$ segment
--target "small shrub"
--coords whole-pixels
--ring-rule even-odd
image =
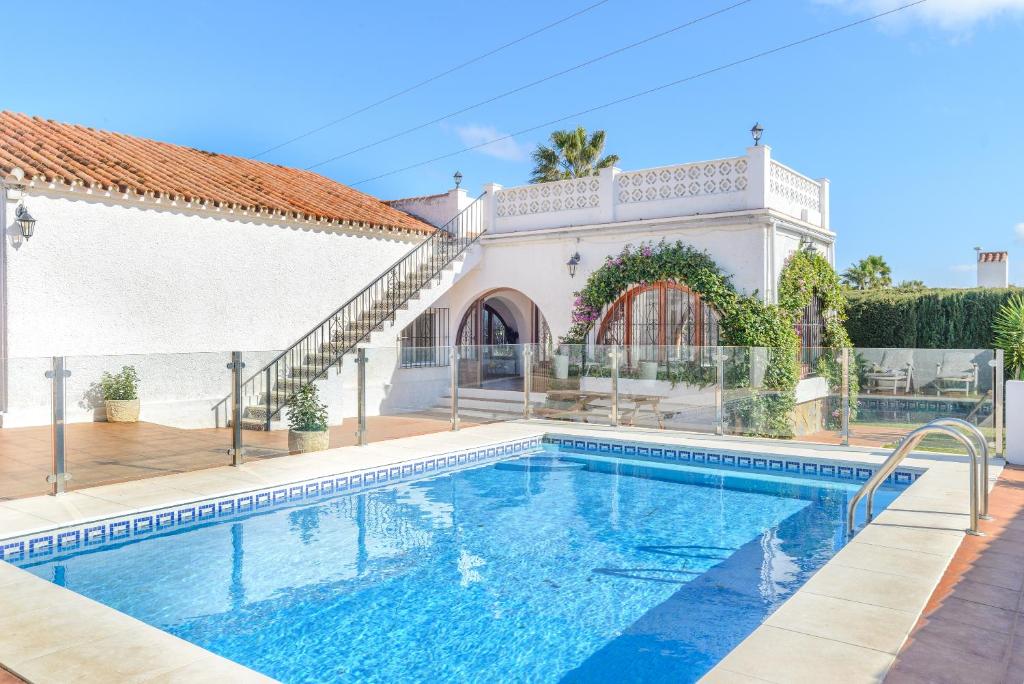
[[[138,398],[138,377],[134,366],[123,366],[120,372],[113,374],[104,371],[100,384],[101,392],[104,400],[112,401],[121,400],[134,400]]]
[[[289,427],[294,431],[327,431],[328,425],[327,406],[319,400],[318,388],[315,384],[311,383],[301,387],[287,402]]]
[[[1016,294],[1007,299],[997,314],[993,323],[993,331],[995,335],[994,345],[1005,352],[1005,363],[1007,374],[1011,377],[1017,379],[1024,379],[1024,296]]]

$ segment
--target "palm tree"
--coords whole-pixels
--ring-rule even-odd
[[[617,155],[602,156],[605,140],[605,130],[594,131],[588,138],[586,129],[578,127],[574,130],[566,130],[554,131],[550,137],[551,146],[538,145],[532,155],[535,165],[531,179],[531,183],[538,183],[597,175],[599,170],[612,166],[620,159]]]
[[[883,257],[876,255],[869,255],[843,272],[842,279],[844,284],[855,289],[866,290],[871,289],[892,287],[891,270]]]

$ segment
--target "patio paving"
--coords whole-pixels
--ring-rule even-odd
[[[69,423],[66,432],[66,451],[67,469],[74,477],[68,484],[68,490],[214,467],[230,464],[231,429],[227,428],[185,429],[145,422],[131,423]],[[0,429],[0,500],[8,500],[49,493],[49,486],[44,479],[51,471],[51,431],[49,426]],[[373,442],[449,430],[449,421],[437,416],[408,414],[396,416],[375,416],[367,418],[367,442]],[[287,429],[269,432],[242,431],[247,461],[287,455]],[[355,445],[355,419],[348,419],[341,425],[331,427],[330,447]],[[472,422],[462,421],[462,426],[471,427]]]
[[[885,681],[891,684],[951,683],[994,684],[1024,683],[1024,468],[1007,466],[991,492],[990,512],[997,519],[979,524],[987,537],[966,536]]]

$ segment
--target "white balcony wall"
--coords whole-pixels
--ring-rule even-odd
[[[744,156],[629,171],[606,169],[594,177],[505,188],[495,185],[489,186],[489,233],[497,234],[565,227],[770,209],[819,229],[828,230],[828,182],[813,180],[771,159],[771,147],[757,146],[748,149]]]

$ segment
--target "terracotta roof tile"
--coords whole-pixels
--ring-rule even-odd
[[[27,178],[65,184],[76,183],[142,195],[148,193],[245,209],[256,212],[281,212],[295,218],[370,224],[379,227],[430,233],[434,227],[373,197],[313,172],[136,137],[9,112],[0,113],[0,168],[6,176],[15,166],[24,169]]]
[[[1008,252],[1002,251],[1000,252],[979,252],[978,260],[982,262],[1003,262],[1008,260]]]

